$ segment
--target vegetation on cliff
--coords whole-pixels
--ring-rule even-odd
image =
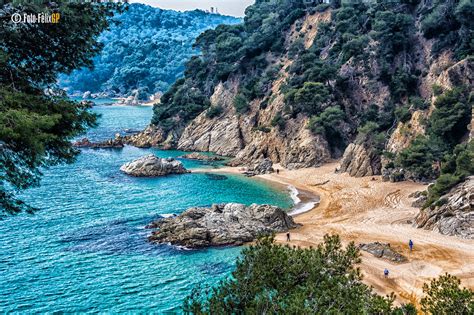
[[[269,52],[282,53],[284,39],[283,34],[295,20],[304,14],[302,1],[283,0],[275,2],[257,1],[256,5],[251,6],[247,9],[244,24],[232,25],[222,25],[213,30],[209,30],[200,35],[196,40],[195,47],[201,51],[201,55],[193,57],[186,65],[185,76],[179,80],[162,96],[161,103],[155,106],[152,123],[162,126],[165,130],[169,130],[178,123],[182,125],[187,123],[210,106],[210,98],[218,82],[229,80],[231,75],[246,78],[234,103],[238,112],[245,113],[250,100],[261,97],[267,93],[271,82],[272,75],[275,75],[275,69],[266,69],[268,62],[265,57],[265,53]]]
[[[262,238],[255,244],[244,249],[241,256],[237,261],[237,266],[231,277],[221,282],[218,286],[206,291],[198,287],[184,302],[184,313],[199,314],[333,314],[418,314],[412,303],[397,307],[393,305],[394,295],[383,297],[374,293],[372,289],[363,283],[360,270],[353,265],[360,262],[359,250],[352,242],[344,249],[338,236],[325,236],[324,241],[315,248],[305,249],[275,244],[272,238]],[[460,281],[453,276],[445,275],[424,286],[425,297],[421,300],[421,308],[428,314],[471,314],[474,310],[474,293],[468,289],[460,287]]]
[[[64,162],[72,162],[78,152],[71,145],[70,140],[90,126],[94,125],[96,116],[88,111],[88,105],[70,101],[55,85],[58,73],[69,73],[74,69],[92,64],[92,57],[98,53],[103,46],[96,40],[100,33],[109,27],[110,23],[109,19],[120,6],[112,4],[96,5],[89,3],[64,3],[60,2],[42,6],[31,4],[19,6],[6,5],[1,10],[0,46],[0,214],[19,212],[23,210],[32,211],[30,207],[14,197],[15,191],[38,185],[41,177],[41,169]],[[36,14],[40,12],[48,13],[61,11],[60,24],[48,24],[12,23],[10,17],[15,12]]]
[[[184,78],[178,80],[155,107],[152,123],[159,126],[166,132],[172,131],[177,135],[192,120],[205,111],[209,120],[228,112],[218,102],[211,109],[211,97],[220,83],[227,83],[227,87],[237,86],[237,91],[232,102],[234,114],[249,118],[246,123],[255,123],[254,131],[268,133],[275,131],[284,137],[301,117],[307,117],[307,127],[317,139],[324,138],[333,157],[339,157],[349,143],[356,142],[380,157],[385,156],[385,166],[406,170],[411,178],[418,180],[433,180],[441,174],[438,165],[443,165],[467,132],[467,126],[471,116],[472,98],[469,94],[471,87],[456,81],[450,89],[433,86],[431,94],[438,97],[433,105],[423,90],[432,72],[432,64],[444,54],[452,65],[463,59],[472,62],[473,46],[472,1],[427,1],[409,0],[385,1],[333,1],[331,5],[310,5],[303,0],[258,1],[246,11],[243,25],[221,26],[199,36],[195,44],[203,54],[193,57],[187,64]],[[419,123],[426,132],[401,151],[388,152],[387,142],[398,123],[409,125],[413,115],[418,110],[425,119]],[[284,95],[284,107],[273,112],[271,123],[257,124],[258,110],[265,110],[280,94]],[[315,16],[322,16],[327,13],[331,16],[316,25],[308,23]],[[313,40],[308,35],[314,27],[318,27]]]
[[[124,95],[129,93],[133,90],[138,90],[140,96],[145,97],[156,92],[163,92],[183,74],[185,62],[197,52],[192,46],[195,39],[201,32],[221,24],[234,24],[240,22],[240,19],[228,16],[207,13],[200,10],[181,12],[160,9],[140,4],[131,4],[124,13],[115,18],[119,23],[113,26],[107,31],[102,33],[99,40],[104,47],[100,55],[93,59],[93,69],[85,68],[78,70],[67,76],[62,76],[61,85],[68,88],[70,92],[78,91],[105,92],[115,95]]]

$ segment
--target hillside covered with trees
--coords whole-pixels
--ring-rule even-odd
[[[385,178],[395,181],[406,179],[430,181],[442,175],[442,179],[432,191],[431,202],[474,171],[472,145],[467,145],[473,103],[472,84],[474,41],[473,2],[468,0],[440,1],[399,0],[395,1],[334,1],[330,4],[304,1],[260,1],[247,9],[244,24],[219,26],[200,35],[195,44],[203,54],[191,58],[187,64],[184,78],[178,80],[163,96],[161,104],[155,105],[153,123],[164,145],[190,150],[210,151],[235,157],[231,164],[240,166],[265,156],[290,168],[316,166],[333,158],[345,157],[348,162],[342,170],[362,176],[384,174]]]
[[[62,76],[60,80],[61,86],[67,89],[69,93],[85,92],[89,91],[93,93],[105,92],[111,95],[125,95],[137,89],[145,96],[157,92],[164,92],[178,78],[182,76],[185,61],[198,52],[193,47],[194,40],[202,32],[221,24],[238,24],[241,20],[233,17],[207,13],[200,10],[181,12],[160,9],[140,4],[131,4],[124,13],[116,17],[118,24],[114,24],[109,30],[101,34],[99,41],[104,44],[103,52],[93,59],[94,69],[85,68],[78,70],[67,76]]]

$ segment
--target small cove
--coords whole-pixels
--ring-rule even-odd
[[[84,149],[74,164],[57,166],[46,171],[41,187],[26,190],[21,198],[40,209],[34,216],[25,214],[6,218],[0,226],[0,288],[0,312],[97,312],[105,310],[112,312],[178,312],[183,299],[197,284],[214,285],[232,271],[235,259],[240,253],[241,248],[223,248],[192,251],[185,251],[165,245],[150,244],[145,240],[149,232],[143,227],[153,220],[171,213],[179,213],[192,206],[204,206],[219,202],[266,203],[288,208],[292,206],[292,200],[284,187],[272,185],[265,181],[247,178],[234,174],[222,174],[226,177],[211,177],[204,172],[161,178],[132,178],[120,173],[119,167],[124,163],[150,153],[163,157],[178,157],[184,152],[128,147],[118,150],[100,150]],[[115,134],[145,127],[151,116],[151,107],[109,106],[96,106],[94,111],[102,115],[97,128],[90,130],[86,136],[93,141],[105,140]],[[187,168],[215,168],[214,164],[188,160],[182,160]]]

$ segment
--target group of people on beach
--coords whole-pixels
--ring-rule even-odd
[[[410,239],[408,243],[408,245],[411,253],[412,249],[413,251],[414,242]],[[389,275],[389,272],[388,268],[385,268],[383,272],[386,279]],[[286,236],[287,238],[287,242],[290,242],[291,240],[290,232],[287,232]]]

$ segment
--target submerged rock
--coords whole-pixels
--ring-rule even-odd
[[[227,180],[228,178],[227,176],[219,174],[207,173],[205,173],[205,175],[208,179],[213,180]]]
[[[219,156],[211,155],[207,155],[195,152],[191,153],[180,156],[181,158],[194,160],[205,161],[210,161],[208,162],[216,161],[220,161],[224,160],[224,158]]]
[[[359,244],[359,248],[370,253],[376,257],[386,259],[395,262],[400,262],[398,263],[404,262],[407,260],[404,256],[398,253],[391,248],[390,244],[375,242],[373,243],[363,244]]]
[[[186,170],[181,162],[176,160],[172,158],[165,158],[165,159],[157,157],[152,154],[140,158],[131,162],[125,164],[119,169],[123,172],[129,175],[139,177],[147,177],[164,176],[170,174],[178,174],[189,173],[190,171]]]
[[[261,205],[253,204],[249,206],[235,203],[230,203],[226,204],[214,204],[210,208],[198,207],[193,207],[176,217],[162,219],[152,223],[147,227],[152,228],[159,228],[149,236],[149,241],[159,243],[168,243],[175,245],[184,246],[190,248],[198,248],[214,246],[234,245],[238,245],[255,240],[258,236],[270,234],[276,232],[284,232],[290,229],[297,227],[293,220],[285,211],[278,207],[269,205]]]
[[[474,176],[470,176],[463,182],[457,185],[453,188],[448,193],[441,197],[437,203],[428,208],[421,210],[415,219],[415,225],[419,228],[423,228],[429,230],[433,230],[445,235],[454,235],[469,239],[474,239]]]

